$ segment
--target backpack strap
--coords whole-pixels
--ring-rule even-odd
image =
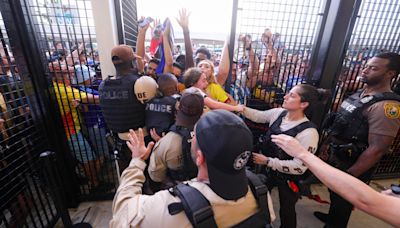
[[[183,210],[194,228],[209,228],[217,227],[214,217],[213,211],[209,201],[204,197],[202,193],[195,188],[185,184],[180,183],[171,190],[170,189],[171,194],[180,198],[181,202],[168,205],[169,214],[173,215],[177,214]],[[258,227],[268,227],[271,221],[269,211],[267,197],[268,188],[262,182],[257,175],[247,170],[246,169],[246,174],[249,181],[249,185],[253,195],[256,199],[259,211],[233,227],[237,228]]]
[[[256,199],[259,210],[257,213],[251,216],[233,227],[237,228],[258,227],[267,227],[271,222],[271,220],[268,205],[268,200],[267,196],[268,188],[262,182],[258,176],[252,172],[246,169],[246,175],[249,181],[249,185],[254,197]]]
[[[179,213],[183,209],[186,215],[193,227],[198,228],[210,228],[217,227],[214,217],[213,211],[209,201],[204,197],[202,193],[195,188],[185,184],[180,183],[173,188],[173,193],[181,199],[181,203],[175,203],[168,205],[169,212],[171,215]],[[181,204],[181,208],[179,205],[177,204]]]

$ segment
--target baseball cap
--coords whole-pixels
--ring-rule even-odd
[[[197,123],[195,129],[197,142],[200,149],[204,155],[206,160],[210,185],[211,189],[218,195],[227,200],[236,200],[246,195],[248,190],[248,183],[245,168],[247,162],[251,156],[251,152],[253,141],[251,132],[241,118],[230,112],[225,110],[213,110],[206,113]]]
[[[137,58],[141,58],[135,54],[130,46],[126,45],[119,45],[115,47],[114,47],[111,52],[111,56],[113,64],[119,64],[129,62],[134,60]]]
[[[143,104],[148,101],[155,97],[157,93],[158,84],[157,83],[154,79],[148,76],[141,76],[141,77],[137,79],[134,85],[134,91],[136,96],[139,101]]]
[[[194,126],[203,113],[204,105],[204,100],[202,96],[198,94],[194,93],[189,93],[185,92],[187,93],[183,93],[182,97],[180,98],[179,109],[177,112],[176,119],[176,125],[180,126],[191,127],[189,126]]]

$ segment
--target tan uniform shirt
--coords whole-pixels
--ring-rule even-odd
[[[141,227],[191,227],[190,223],[183,211],[175,215],[170,215],[168,211],[168,205],[175,202],[179,202],[180,199],[171,195],[167,190],[160,191],[152,195],[141,195],[141,189],[145,178],[143,174],[146,165],[144,161],[137,158],[133,158],[128,168],[122,173],[120,185],[115,195],[112,207],[113,217],[110,223],[110,228]],[[193,180],[187,183],[193,187],[199,190],[210,202],[213,209],[215,219],[218,227],[229,227],[235,225],[257,212],[257,204],[253,195],[249,187],[247,195],[235,201],[231,200],[224,200],[213,192],[207,184]]]
[[[396,101],[390,101],[387,100],[383,101],[377,102],[370,106],[365,110],[364,109],[363,115],[367,117],[368,121],[369,129],[369,133],[394,137],[396,137],[400,124],[400,102]]]
[[[175,170],[181,169],[183,165],[182,154],[182,137],[178,134],[174,132],[169,132],[156,143],[153,149],[150,159],[148,170],[149,175],[152,180],[156,182],[164,182],[168,180],[167,173],[168,169]]]

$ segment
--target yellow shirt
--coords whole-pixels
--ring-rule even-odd
[[[73,88],[70,86],[66,86],[61,83],[53,82],[53,84],[57,100],[60,110],[62,117],[65,130],[68,138],[72,135],[79,131],[81,128],[78,115],[78,112],[76,108],[72,106],[72,102],[75,98],[80,100],[88,98],[87,97],[85,92],[82,92],[77,89]]]
[[[228,99],[229,98],[226,93],[225,91],[220,84],[214,83],[210,83],[209,85],[208,83],[207,89],[206,89],[209,96],[215,100],[225,103]]]

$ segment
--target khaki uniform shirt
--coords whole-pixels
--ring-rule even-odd
[[[128,168],[122,173],[120,185],[115,195],[112,207],[113,216],[110,225],[111,228],[140,227],[191,227],[190,223],[183,211],[175,215],[170,215],[168,211],[168,205],[175,202],[179,202],[180,199],[170,194],[168,190],[159,191],[153,195],[141,195],[141,189],[145,180],[143,173],[146,165],[144,161],[137,158],[133,158]],[[229,227],[235,225],[257,212],[257,204],[253,195],[249,187],[247,195],[237,200],[225,200],[214,193],[207,184],[193,180],[187,183],[197,189],[209,200],[213,210],[215,219],[218,227]]]
[[[369,129],[369,134],[385,135],[386,136],[396,137],[400,124],[400,102],[396,101],[388,100],[377,102],[370,106],[364,110],[363,115],[367,117],[368,121]]]
[[[164,182],[168,181],[167,174],[168,169],[177,170],[183,167],[182,152],[182,137],[178,134],[174,132],[169,132],[157,142],[154,147],[150,159],[148,170],[149,175],[152,180],[156,182]]]

